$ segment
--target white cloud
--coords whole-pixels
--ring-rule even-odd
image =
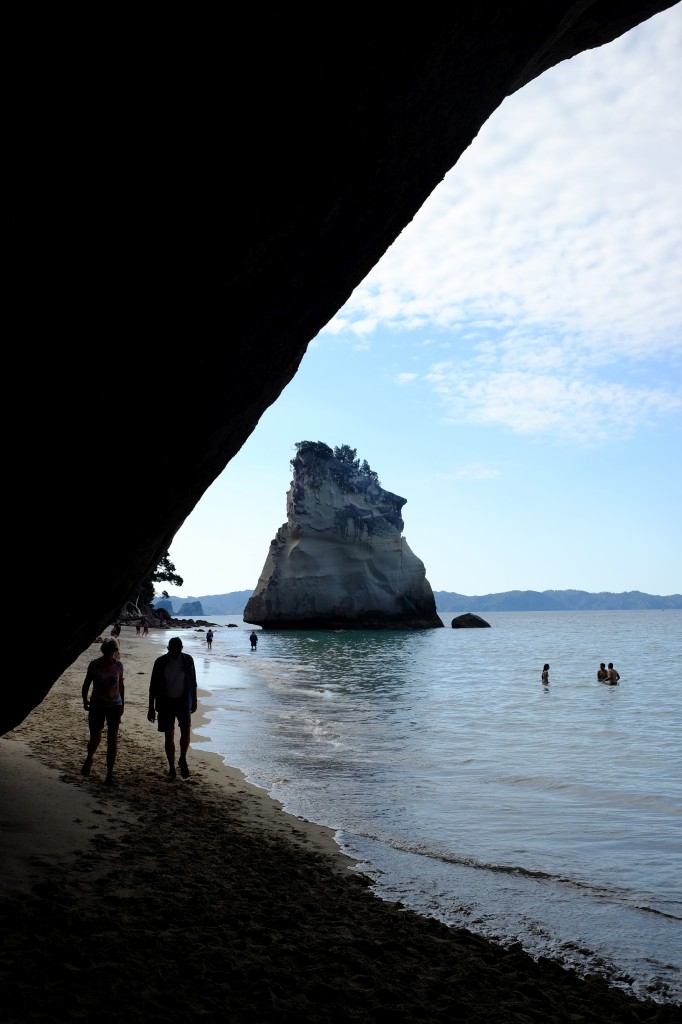
[[[532,373],[511,370],[480,375],[467,364],[442,363],[434,365],[426,377],[443,406],[446,422],[504,426],[519,434],[541,434],[590,446],[616,436],[622,440],[632,436],[638,426],[651,423],[682,408],[682,399],[661,389],[631,388],[616,385],[605,386],[594,378],[577,375],[558,376],[547,373]]]
[[[459,367],[434,366],[425,376],[444,403],[449,422],[500,423],[519,433],[541,432],[578,440],[630,436],[637,427],[679,411],[682,322],[682,108],[679,102],[682,10],[666,11],[666,31],[661,31],[656,18],[609,45],[580,55],[550,71],[504,102],[482,129],[476,141],[328,327],[331,333],[351,332],[368,340],[380,329],[444,335],[440,344],[453,345]],[[596,401],[607,383],[609,403]]]

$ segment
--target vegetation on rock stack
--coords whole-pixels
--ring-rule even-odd
[[[377,487],[381,486],[378,474],[371,468],[366,460],[361,461],[357,457],[357,450],[346,444],[332,448],[324,442],[301,441],[295,444],[297,455],[289,461],[294,471],[301,463],[315,460],[323,463],[337,483],[344,485],[352,489],[351,480],[353,476],[360,476],[366,478],[365,485],[369,482],[374,483]]]

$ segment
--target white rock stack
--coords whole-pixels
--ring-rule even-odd
[[[401,509],[407,500],[381,488],[377,474],[355,457],[355,451],[347,446],[333,450],[321,442],[299,442],[293,463],[294,475],[287,497],[287,522],[281,526],[272,542],[259,580],[243,614],[245,622],[273,629],[423,629],[443,627],[423,563],[412,551],[402,535]]]

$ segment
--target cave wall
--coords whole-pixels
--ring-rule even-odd
[[[238,23],[186,12],[183,22],[111,24],[120,46],[98,32],[53,76],[35,72],[26,112],[28,146],[14,156],[22,234],[14,271],[25,344],[13,347],[8,372],[21,435],[10,457],[19,500],[11,515],[22,609],[38,610],[40,651],[23,652],[30,667],[4,683],[0,735],[19,724],[108,623],[169,547],[177,530],[292,378],[311,339],[336,313],[452,167],[503,99],[561,60],[610,41],[673,3],[649,2],[523,2],[510,5],[471,0],[372,24],[346,7],[319,24],[300,10],[240,13]],[[155,426],[164,414],[189,425],[180,438]]]

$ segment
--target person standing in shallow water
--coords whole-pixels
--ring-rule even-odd
[[[610,685],[615,685],[619,682],[620,676],[616,669],[614,668],[613,663],[609,663],[607,670],[607,680]]]
[[[542,684],[549,684],[549,675],[550,665],[546,663],[543,667],[541,678]]]
[[[606,681],[608,678],[608,674],[605,663],[600,663],[599,668],[597,672],[597,681]]]
[[[251,649],[253,650],[257,649],[258,637],[255,631],[252,631],[249,638],[250,639]]]
[[[206,640],[207,646],[209,650],[212,648],[212,644],[214,635],[212,629],[211,631],[210,627],[206,634]]]
[[[190,655],[183,653],[181,637],[172,637],[168,642],[168,653],[157,658],[153,665],[149,689],[148,721],[154,723],[158,713],[158,731],[163,732],[165,737],[165,750],[169,767],[168,778],[176,779],[175,758],[175,725],[176,719],[180,730],[180,755],[178,763],[183,779],[190,775],[186,757],[190,742],[191,726],[191,714],[197,710],[197,685],[194,661]]]
[[[83,708],[88,711],[88,721],[90,737],[87,747],[87,755],[80,772],[89,777],[94,756],[100,744],[105,723],[107,727],[107,745],[106,758],[107,772],[104,785],[114,786],[113,772],[117,754],[117,742],[120,723],[124,708],[124,668],[119,658],[119,642],[113,637],[103,641],[101,645],[101,657],[91,662],[88,667],[82,689]],[[93,688],[91,698],[88,697],[91,684]]]

